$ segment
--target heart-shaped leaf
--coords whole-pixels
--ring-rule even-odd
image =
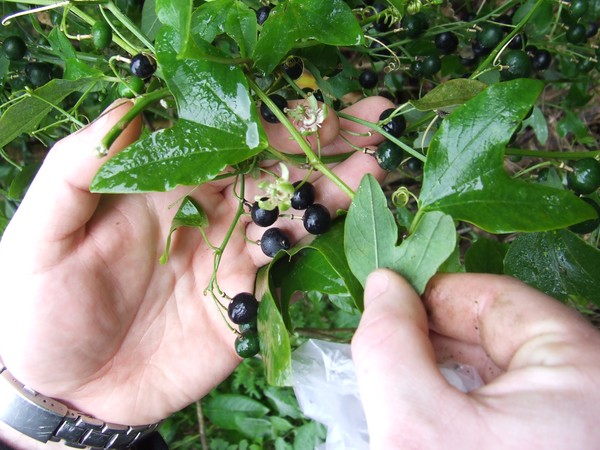
[[[559,190],[510,178],[503,168],[504,149],[516,127],[529,110],[543,87],[541,82],[529,79],[520,79],[493,85],[452,113],[441,125],[429,146],[419,201],[420,208],[426,211],[443,211],[457,220],[467,221],[492,233],[504,233],[520,231],[538,231],[565,227],[594,217],[595,212],[591,207],[568,191]]]
[[[389,268],[403,275],[419,293],[423,292],[428,281],[435,273],[440,266],[455,251],[456,233],[452,218],[444,213],[436,212],[420,214],[411,234],[398,246],[398,229],[392,214],[387,205],[386,197],[375,178],[367,174],[361,182],[349,210],[345,224],[345,253],[352,272],[364,286],[368,274],[378,268]]]
[[[270,73],[287,53],[291,49],[298,43],[302,41],[341,46],[352,46],[361,44],[364,40],[362,30],[350,7],[343,0],[288,0],[277,5],[263,25],[253,56],[256,67],[265,73]]]
[[[170,27],[178,33],[176,48],[178,52],[183,49],[188,38],[191,24],[192,11],[193,5],[193,0],[156,0],[156,14],[161,23]]]

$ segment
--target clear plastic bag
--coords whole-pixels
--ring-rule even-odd
[[[327,428],[327,442],[318,450],[369,450],[369,440],[366,420],[359,394],[354,367],[351,357],[350,345],[316,340],[309,340],[296,350],[292,356],[293,387],[301,409],[306,416],[324,424]],[[475,368],[454,362],[447,362],[439,366],[442,373],[448,382],[464,393],[484,385]]]

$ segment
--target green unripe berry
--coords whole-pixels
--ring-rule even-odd
[[[23,39],[18,36],[8,36],[4,41],[2,46],[4,53],[9,60],[16,61],[22,59],[26,53],[27,47]]]
[[[511,50],[505,54],[503,60],[506,67],[502,69],[500,73],[503,80],[512,80],[518,78],[526,78],[532,73],[532,63],[527,53],[521,50]]]
[[[595,192],[600,186],[600,163],[596,159],[589,157],[591,158],[583,158],[578,160],[572,164],[572,171],[568,173],[567,180],[570,188],[579,195],[586,195]]]
[[[484,48],[490,49],[495,47],[501,42],[504,33],[501,26],[494,24],[490,24],[485,26],[478,32],[477,39]]]
[[[119,96],[128,98],[132,98],[140,94],[144,89],[144,81],[138,77],[132,76],[128,84],[122,83],[119,84],[118,89]]]
[[[235,350],[238,355],[243,358],[248,358],[253,356],[257,354],[260,350],[258,334],[255,330],[248,330],[237,336],[235,343]]]
[[[582,24],[578,23],[570,27],[566,32],[565,36],[567,41],[572,44],[580,44],[586,41],[586,29]]]
[[[105,22],[101,21],[97,21],[93,24],[91,32],[92,38],[92,42],[94,46],[98,51],[103,50],[109,46],[112,40],[112,30],[110,26]]]
[[[586,12],[587,12],[588,8],[588,4],[587,0],[572,0],[569,11],[571,18],[577,19],[583,17]]]
[[[399,166],[402,161],[403,157],[403,150],[399,146],[394,143],[387,140],[380,144],[375,155],[376,159],[378,163],[381,168],[387,171],[393,171]]]

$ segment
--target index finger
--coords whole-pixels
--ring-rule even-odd
[[[585,352],[581,352],[581,344],[596,346],[600,345],[600,333],[573,309],[514,278],[503,276],[483,274],[440,274],[432,278],[422,299],[429,315],[431,329],[440,334],[464,343],[480,345],[498,367],[506,370],[535,364],[556,365],[564,363],[567,359],[572,362],[585,357]]]

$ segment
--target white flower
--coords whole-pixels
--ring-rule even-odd
[[[323,104],[320,108],[315,97],[311,94],[307,99],[309,105],[301,104],[292,109],[287,109],[287,113],[295,122],[299,127],[300,133],[304,135],[311,134],[317,132],[327,117],[328,113],[327,105]]]

